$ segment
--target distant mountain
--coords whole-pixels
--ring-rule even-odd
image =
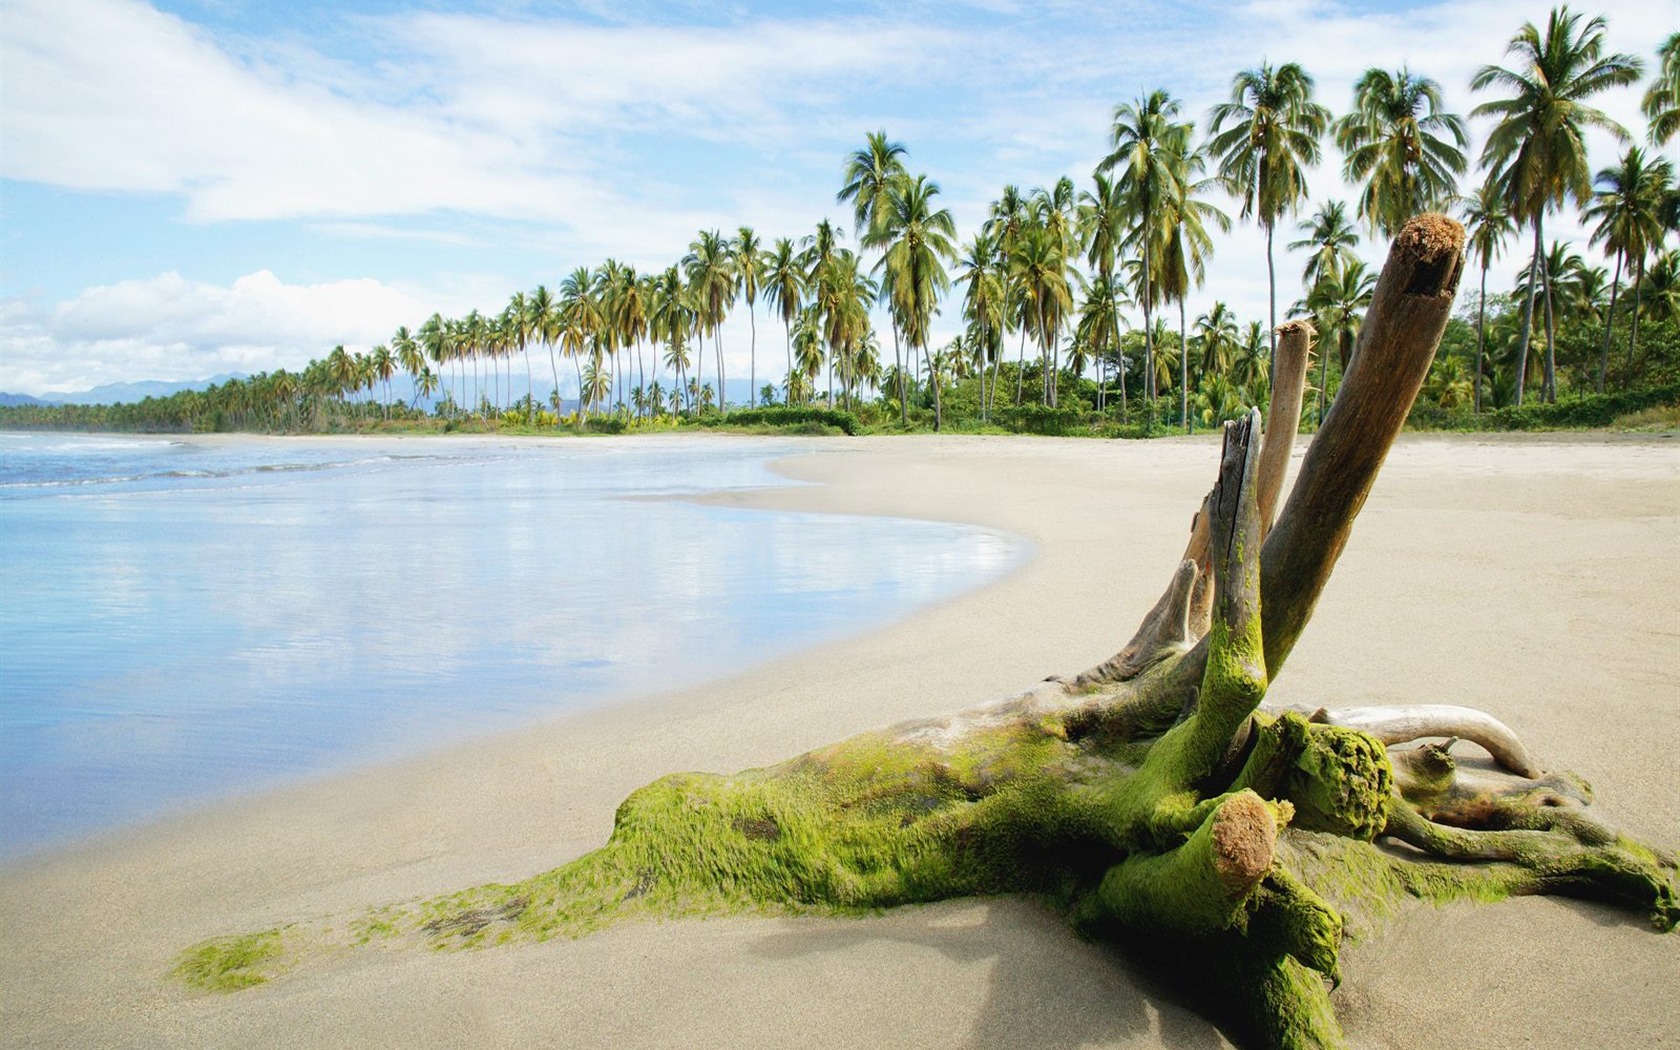
[[[207,379],[185,382],[141,381],[107,384],[86,391],[73,393],[49,392],[37,398],[27,395],[0,393],[0,405],[57,404],[110,404],[138,402],[148,397],[166,397],[185,390],[200,391],[236,378],[247,378],[242,374],[221,374]]]

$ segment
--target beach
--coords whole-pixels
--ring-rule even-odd
[[[722,493],[707,498],[730,505],[920,518],[987,526],[1025,539],[1033,553],[1015,573],[900,621],[723,678],[452,747],[424,757],[315,781],[96,839],[0,871],[0,1007],[7,1046],[1193,1047],[1226,1045],[1215,1027],[1153,986],[1147,965],[1081,942],[1033,900],[960,901],[854,919],[749,917],[617,926],[578,940],[452,953],[374,950],[315,957],[265,986],[229,995],[194,994],[166,977],[178,950],[206,937],[353,915],[363,907],[535,875],[604,843],[618,802],[664,772],[761,767],[872,727],[968,706],[1100,663],[1121,645],[1164,586],[1217,463],[1216,435],[1142,442],[974,437],[819,439],[775,469],[815,485]],[[1680,758],[1680,440],[1668,436],[1405,436],[1394,449],[1311,623],[1270,695],[1280,702],[1333,706],[1414,702],[1481,706],[1514,727],[1543,766],[1573,770],[1592,782],[1600,808],[1636,837],[1680,848],[1673,808]],[[1639,915],[1549,898],[1405,911],[1382,936],[1345,948],[1337,1004],[1351,1043],[1360,1047],[1655,1046],[1680,1033],[1680,938],[1654,934]]]

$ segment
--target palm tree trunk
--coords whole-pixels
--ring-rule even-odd
[[[1269,389],[1273,388],[1270,383],[1275,383],[1276,333],[1277,326],[1276,317],[1276,296],[1275,265],[1273,253],[1273,236],[1274,230],[1272,222],[1264,222],[1267,256],[1269,289],[1270,355],[1272,359]]]
[[[1475,361],[1475,375],[1473,391],[1473,414],[1480,414],[1482,410],[1482,384],[1484,361],[1485,329],[1485,300],[1488,269],[1487,261],[1485,258],[1481,276],[1481,288],[1478,305],[1477,346]]]
[[[784,405],[792,405],[791,392],[791,383],[793,372],[793,360],[791,352],[791,322],[784,314],[784,321],[787,361],[787,371],[784,377]],[[895,335],[895,355],[896,353],[896,333]]]
[[[1143,238],[1142,262],[1143,266],[1143,305],[1145,326],[1145,392],[1147,405],[1146,424],[1146,433],[1152,431],[1155,419],[1156,405],[1156,388],[1153,361],[1153,333],[1151,301],[1152,295],[1149,266],[1148,240],[1147,233]]]
[[[1554,354],[1556,321],[1549,262],[1542,266],[1542,275],[1545,281],[1545,317],[1547,344],[1544,375],[1545,399],[1548,403],[1556,403],[1556,393],[1555,358]]]
[[[940,378],[935,368],[931,353],[924,346],[923,351],[929,376],[930,383],[933,389],[935,404],[935,423],[934,430],[936,434],[941,430],[942,420],[941,392]]]
[[[1631,375],[1637,343],[1639,322],[1642,303],[1642,281],[1646,262],[1642,256],[1636,262],[1633,288],[1634,296],[1634,304],[1631,323],[1630,342],[1628,357],[1628,368]]]
[[[1519,331],[1517,367],[1514,404],[1519,407],[1523,404],[1526,381],[1526,372],[1536,293],[1538,285],[1538,273],[1540,261],[1542,229],[1541,215],[1537,212],[1534,225],[1534,247],[1529,274],[1527,301],[1522,324]]]
[[[1188,411],[1188,389],[1189,385],[1187,328],[1185,300],[1181,295],[1180,301],[1181,337],[1181,421],[1187,435],[1193,432]]]
[[[1128,422],[1128,410],[1126,392],[1124,355],[1121,346],[1117,299],[1112,293],[1112,278],[1110,274],[1108,286],[1110,290],[1111,322],[1112,334],[1119,376],[1120,411],[1122,425]]]
[[[1017,393],[1015,400],[1015,407],[1019,408],[1022,402],[1024,389],[1024,347],[1026,335],[1026,328],[1023,324],[1018,355]]]
[[[553,388],[555,404],[555,412],[557,426],[560,413],[560,404],[561,398],[558,383],[557,363],[555,357],[553,343],[545,339],[545,343],[551,360],[551,371],[553,378]]]
[[[1601,347],[1601,356],[1596,385],[1596,393],[1603,394],[1605,390],[1609,348],[1618,294],[1619,279],[1625,253],[1618,251],[1612,285],[1612,293],[1605,321],[1605,330]]]
[[[721,320],[719,325],[713,328],[714,344],[717,359],[718,387],[718,401],[720,413],[727,414],[726,370],[721,347]]]
[[[749,388],[748,407],[752,408],[756,403],[758,397],[756,382],[756,319],[753,304],[749,303],[749,318],[751,335],[749,369]]]
[[[907,427],[907,385],[904,364],[901,354],[899,334],[899,329],[894,316],[890,321],[893,335],[896,375],[901,411],[901,426]]]

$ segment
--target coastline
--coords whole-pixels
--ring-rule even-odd
[[[619,927],[576,941],[442,955],[400,953],[312,959],[304,971],[234,996],[195,996],[163,981],[174,952],[196,940],[544,871],[601,843],[628,791],[668,771],[762,766],[867,728],[969,705],[1106,659],[1160,592],[1216,465],[1216,435],[1139,443],[985,437],[820,439],[776,469],[808,485],[707,495],[706,502],[955,521],[1022,536],[1035,556],[1007,576],[890,625],[692,689],[654,695],[394,764],[245,799],[61,851],[0,872],[1,1010],[18,1045],[585,1045],[1221,1046],[1208,1022],[1155,994],[1133,967],[1076,939],[1030,901],[960,902],[860,919],[737,919]],[[1680,589],[1680,444],[1661,436],[1594,441],[1407,435],[1392,453],[1337,573],[1274,696],[1299,703],[1473,702],[1510,722],[1543,760],[1587,776],[1606,811],[1634,833],[1674,847],[1670,795],[1680,775],[1680,640],[1674,596]],[[1650,1045],[1680,1029],[1680,951],[1629,917],[1574,902],[1529,899],[1480,908],[1412,909],[1384,936],[1346,950],[1339,1006],[1355,1046],[1574,1046],[1589,1029],[1597,1042]]]

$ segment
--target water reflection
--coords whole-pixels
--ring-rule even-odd
[[[999,575],[1020,556],[1013,540],[980,530],[923,522],[765,512],[625,498],[778,483],[765,463],[796,446],[694,442],[458,444],[447,442],[179,442],[0,435],[0,568],[13,593],[0,607],[0,856],[289,777],[411,753],[443,741],[728,671],[878,623]]]

